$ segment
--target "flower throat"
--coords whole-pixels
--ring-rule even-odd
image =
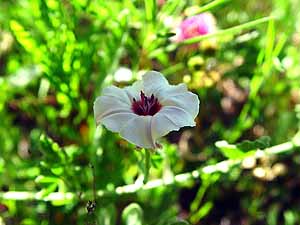
[[[131,108],[134,113],[138,115],[145,116],[149,115],[152,116],[156,114],[161,108],[162,107],[157,98],[155,98],[153,94],[149,97],[146,96],[142,90],[140,93],[140,100],[137,101],[134,97],[133,100]]]

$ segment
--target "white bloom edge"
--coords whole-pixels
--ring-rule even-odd
[[[187,126],[191,127],[195,126],[195,119],[199,111],[200,103],[198,96],[193,93],[188,91],[185,84],[173,85],[169,85],[167,80],[161,73],[154,71],[150,71],[142,76],[142,80],[136,81],[133,85],[122,89],[115,86],[111,86],[104,88],[101,96],[97,97],[94,103],[94,114],[97,125],[102,124],[109,130],[120,133],[121,137],[141,148],[154,149],[158,147],[158,140],[167,134],[172,131],[177,131],[181,128]],[[162,107],[154,116],[141,116],[134,113],[131,109],[133,98],[139,99],[139,95],[141,90],[148,96],[152,94],[157,97]]]

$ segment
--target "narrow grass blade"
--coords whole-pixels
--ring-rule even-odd
[[[263,23],[267,22],[274,19],[271,15],[270,17],[265,17],[249,22],[223,30],[221,30],[217,32],[211,34],[200,36],[186,40],[180,43],[180,45],[191,44],[193,44],[201,41],[204,40],[212,38],[219,37],[226,35],[232,35],[237,34],[243,31],[243,30],[251,28]]]
[[[215,0],[203,6],[194,6],[190,7],[185,10],[185,14],[188,16],[190,16],[205,12],[213,9],[217,7],[227,3],[228,2],[232,0]]]

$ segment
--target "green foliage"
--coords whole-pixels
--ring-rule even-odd
[[[240,143],[236,144],[236,145],[238,149],[242,149],[243,151],[247,151],[251,150],[260,149],[262,150],[268,147],[270,147],[270,142],[271,140],[269,136],[263,136],[257,139],[258,140],[252,141],[246,140]]]
[[[189,225],[189,223],[185,221],[181,220],[179,221],[171,222],[167,225]]]
[[[120,0],[114,1],[92,0],[7,0],[0,3],[0,224],[147,224],[168,225],[183,224],[249,224],[299,224],[299,201],[296,194],[299,187],[299,155],[292,150],[299,148],[300,102],[299,1],[269,0],[261,2],[234,0],[191,1],[171,0]],[[196,127],[173,132],[162,141],[162,148],[148,155],[101,127],[96,128],[93,116],[93,102],[105,86],[112,84],[123,87],[135,81],[146,70],[160,70],[172,84],[185,83],[189,89],[200,96],[201,104]],[[214,14],[218,28],[215,33],[196,37],[175,43],[171,39],[183,18],[208,11]],[[116,71],[124,67],[130,69],[132,76],[121,81],[117,79]],[[88,201],[96,204],[94,210],[87,211]],[[145,168],[145,158],[151,169]],[[146,174],[145,186],[141,174]]]
[[[128,225],[132,224],[141,225],[143,224],[143,211],[141,207],[137,204],[136,203],[132,203],[129,205],[123,210],[122,215],[122,219],[124,223],[124,224]]]
[[[256,150],[260,149],[262,150],[270,146],[270,137],[268,136],[263,136],[253,141],[245,140],[240,143],[234,144],[236,145],[230,144],[229,145],[227,141],[219,141],[215,143],[216,147],[218,147],[224,156],[230,159],[242,159],[249,156],[253,155],[256,151]]]

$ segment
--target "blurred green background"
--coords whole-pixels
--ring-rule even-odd
[[[115,1],[89,0],[0,0],[0,224],[20,224],[24,225],[45,224],[138,224],[160,225],[173,224],[248,225],[252,224],[287,225],[300,224],[300,157],[299,153],[300,103],[300,2],[296,0],[267,0],[263,1],[223,0],[208,1],[192,0],[185,1],[179,0],[132,0]],[[150,181],[157,181],[143,188],[138,183],[143,166],[143,154],[117,135],[101,127],[96,128],[93,116],[93,102],[105,86],[112,84],[122,87],[131,84],[147,70],[157,70],[164,74],[172,84],[186,82],[190,90],[199,95],[201,105],[196,127],[182,129],[178,132],[171,132],[163,141],[163,148],[152,155]],[[189,42],[175,43],[169,40],[180,21],[185,18],[209,10],[215,17],[219,31],[214,35],[193,39]],[[94,190],[97,196],[94,200]]]

